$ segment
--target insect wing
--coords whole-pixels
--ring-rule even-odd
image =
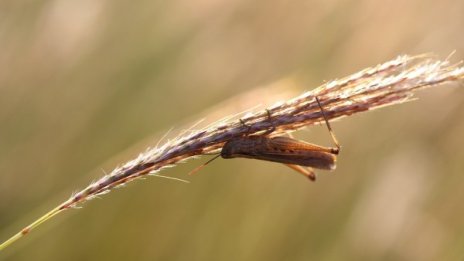
[[[335,169],[336,156],[331,153],[331,149],[296,140],[291,138],[278,136],[278,137],[270,138],[265,146],[261,149],[259,151],[258,155],[254,155],[254,158],[264,160],[296,165],[312,167],[320,169],[324,169],[331,170]]]
[[[288,151],[291,153],[300,153],[300,152],[304,153],[310,151],[316,151],[323,152],[332,153],[332,152],[331,148],[324,147],[313,144],[298,140],[289,137],[281,136],[277,136],[279,137],[274,137],[269,139],[269,146],[276,149],[276,151],[281,151],[283,150],[284,152]]]

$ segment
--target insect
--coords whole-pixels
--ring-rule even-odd
[[[316,178],[315,172],[312,168],[328,170],[333,170],[336,166],[336,156],[339,154],[340,146],[334,134],[324,111],[318,98],[316,96],[316,100],[320,108],[325,122],[334,143],[336,147],[325,147],[294,139],[290,137],[282,136],[269,137],[268,135],[275,130],[275,126],[263,134],[255,135],[246,135],[229,140],[224,145],[219,155],[210,160],[192,172],[195,172],[220,156],[225,159],[234,158],[247,158],[282,163],[286,165],[314,181]],[[269,121],[273,122],[269,111],[268,110]],[[240,121],[245,125],[244,121]]]

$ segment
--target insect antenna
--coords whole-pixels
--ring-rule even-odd
[[[192,175],[199,171],[200,170],[205,166],[213,161],[218,158],[221,154],[219,154],[217,155],[203,164],[197,167],[190,172],[189,171],[188,175]]]
[[[333,152],[337,155],[341,147],[330,125],[324,110],[320,102],[320,101],[317,96],[315,98],[320,108],[325,121],[327,127],[334,143],[336,147],[336,151]]]

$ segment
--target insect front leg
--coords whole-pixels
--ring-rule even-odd
[[[240,122],[243,126],[247,127],[246,136],[248,136],[248,133],[249,135],[251,129],[251,125],[246,124],[244,120],[243,119],[239,119]]]
[[[272,119],[272,118],[270,110],[266,109],[267,114],[268,118],[268,120],[271,124],[272,125],[270,129],[269,129],[261,135],[268,135],[275,131],[276,129],[276,128]]]
[[[271,124],[272,125],[270,129],[267,130],[263,133],[259,135],[261,135],[265,136],[270,134],[276,130],[276,128],[272,120],[272,118],[270,110],[266,109],[267,115],[268,116],[268,120]],[[243,126],[247,127],[247,134],[244,136],[248,136],[249,132],[250,133],[252,126],[248,124],[247,125],[243,119],[239,119],[240,122]]]

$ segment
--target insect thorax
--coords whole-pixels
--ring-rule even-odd
[[[248,155],[253,153],[256,149],[261,147],[267,140],[267,138],[262,136],[246,136],[232,139],[226,142],[223,147],[221,151],[221,157],[226,158],[231,158],[238,157],[242,155]]]

